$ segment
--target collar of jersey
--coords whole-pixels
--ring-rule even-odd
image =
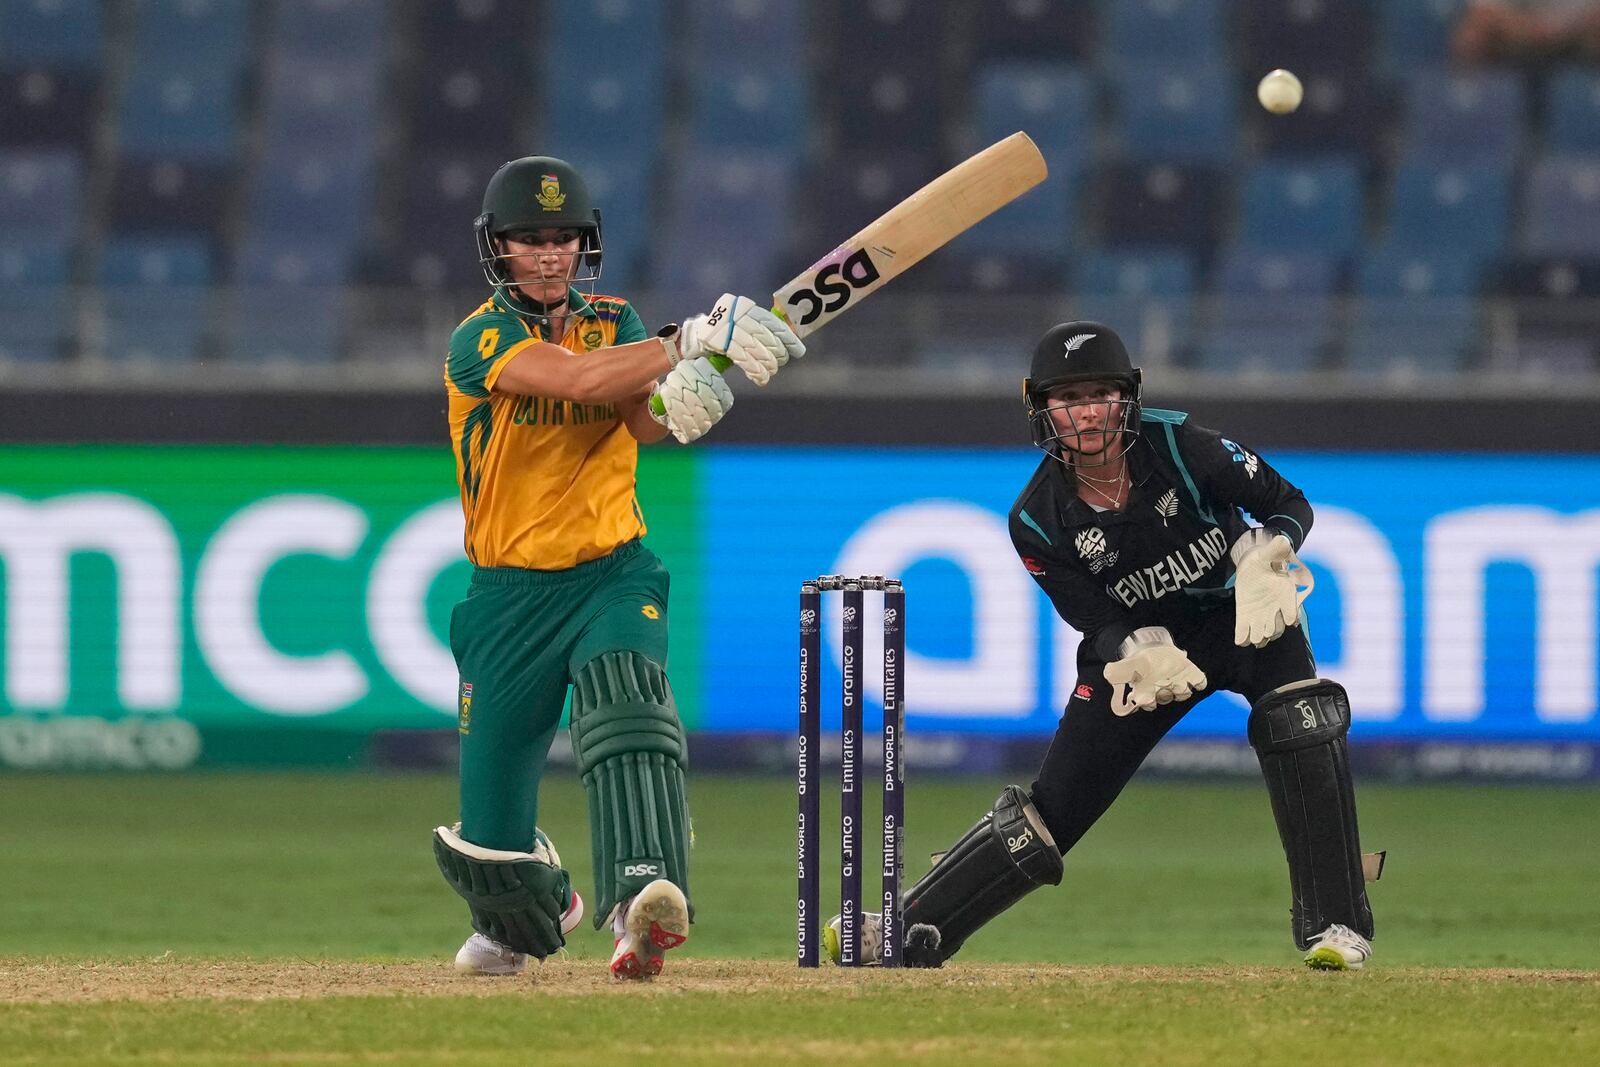
[[[596,313],[580,291],[569,286],[567,305],[572,316],[596,317]],[[497,307],[505,311],[522,315],[532,314],[528,309],[520,306],[510,295],[504,285],[496,287],[492,298]]]

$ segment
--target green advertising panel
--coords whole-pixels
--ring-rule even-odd
[[[448,728],[453,720],[457,682],[447,642],[448,615],[471,575],[460,546],[462,522],[450,453],[438,448],[110,447],[0,448],[0,767],[180,767],[222,762],[333,762],[356,759],[375,730]],[[639,485],[650,545],[673,571],[671,674],[690,728],[700,703],[695,476],[691,453],[663,450],[641,454]]]

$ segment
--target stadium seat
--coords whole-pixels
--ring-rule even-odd
[[[1254,112],[1255,125],[1269,154],[1277,156],[1366,156],[1382,130],[1382,102],[1380,85],[1358,68],[1353,70],[1315,69],[1302,73],[1305,101],[1292,115],[1276,116],[1261,110]]]
[[[1194,254],[1209,256],[1219,239],[1229,187],[1223,172],[1219,168],[1156,162],[1143,164],[1121,164],[1104,169],[1097,181],[1101,242],[1111,246],[1176,245]]]
[[[351,264],[351,251],[342,245],[274,237],[260,237],[241,246],[235,258],[232,300],[224,320],[230,357],[239,360],[277,364],[326,363],[336,359],[341,351],[344,310],[347,299],[344,286]]]
[[[1064,63],[1036,62],[992,62],[975,71],[975,124],[977,145],[989,145],[1020,129],[1027,131],[1047,161],[1051,177],[1076,175],[1082,171],[1091,157],[1095,134],[1093,88],[1089,77],[1083,70]]]
[[[102,251],[99,279],[104,329],[104,354],[108,359],[156,362],[188,362],[200,359],[207,322],[212,278],[210,245],[203,239],[149,239],[118,237],[107,242]]]
[[[608,130],[608,150],[630,149],[642,169],[649,169],[660,149],[667,95],[659,90],[667,75],[661,41],[668,31],[664,6],[644,0],[617,0],[598,6],[584,0],[555,0],[547,9],[543,62],[544,110],[537,152],[569,159],[595,147],[595,129]],[[589,46],[597,33],[604,37],[607,48],[597,53]],[[567,57],[576,54],[588,56],[588,62],[574,69]]]
[[[1234,162],[1237,121],[1236,92],[1230,73],[1222,66],[1165,66],[1145,65],[1122,72],[1115,78],[1118,122],[1124,156],[1132,162],[1164,161],[1229,165]]]
[[[1384,242],[1400,252],[1415,253],[1451,252],[1483,260],[1498,254],[1505,245],[1509,219],[1511,191],[1510,172],[1505,164],[1460,164],[1415,160],[1403,162],[1395,169]]]
[[[1525,107],[1525,87],[1521,75],[1510,71],[1467,71],[1436,67],[1419,70],[1408,78],[1405,91],[1403,133],[1406,149],[1420,158],[1432,157],[1440,160],[1500,163],[1517,158],[1522,145]]]
[[[360,158],[348,158],[337,151],[324,154],[289,154],[263,159],[252,176],[245,217],[246,232],[253,236],[274,235],[353,246],[365,227],[371,204],[370,166]]]
[[[757,149],[779,154],[794,162],[805,152],[809,125],[808,82],[801,71],[774,70],[757,57],[697,65],[691,80],[689,120],[692,140],[699,147],[709,149],[720,147]]]
[[[1503,306],[1512,313],[1519,364],[1524,362],[1542,369],[1592,373],[1597,369],[1597,343],[1592,309],[1600,299],[1600,257],[1547,256],[1512,256],[1501,263],[1496,273],[1495,290],[1509,301]]]
[[[1600,155],[1600,75],[1586,70],[1568,69],[1553,73],[1548,85],[1547,120],[1547,147],[1554,153]]]
[[[332,151],[342,146],[365,152],[375,141],[381,116],[381,69],[375,64],[354,64],[334,59],[275,54],[266,60],[262,106],[262,134],[265,139],[304,147],[319,146]]]
[[[1101,39],[1098,58],[1105,69],[1120,72],[1152,64],[1191,63],[1221,63],[1226,55],[1225,38],[1225,0],[1116,0],[1101,6]]]
[[[277,0],[271,13],[268,39],[269,53],[307,57],[340,58],[357,65],[380,60],[387,43],[387,13],[391,6],[386,0]]]
[[[121,160],[116,168],[109,195],[109,218],[112,229],[126,234],[158,232],[219,235],[232,187],[232,165],[224,163],[196,163],[180,158],[154,158]]]
[[[100,80],[96,72],[73,68],[25,67],[0,70],[0,146],[38,145],[85,147],[98,100]]]
[[[503,49],[508,53],[522,49],[532,38],[539,7],[524,0],[434,0],[417,6],[418,22],[416,28],[418,39],[427,42],[428,54],[458,57],[476,55],[480,57],[493,50]]]
[[[1091,248],[1073,256],[1075,315],[1114,325],[1133,348],[1138,359],[1149,365],[1172,362],[1178,348],[1186,342],[1192,326],[1196,273],[1194,259],[1183,248],[1153,248],[1143,249]]]
[[[810,18],[804,0],[683,0],[682,7],[690,50],[700,50],[701,57],[720,55],[726,62],[727,42],[736,41],[745,60],[785,74],[802,74],[806,65]]]
[[[1374,7],[1376,17],[1378,50],[1390,75],[1399,75],[1415,66],[1443,62],[1448,56],[1451,32],[1469,0],[1376,0]]]
[[[105,4],[100,0],[0,0],[0,67],[44,66],[93,70],[102,65],[105,36]]]
[[[9,241],[35,240],[68,246],[77,232],[81,212],[84,171],[82,158],[76,150],[53,148],[38,150],[0,150],[0,236]]]
[[[251,42],[251,4],[244,0],[141,0],[132,7],[133,29],[132,53],[137,63],[163,69],[200,65],[238,72],[246,68]]]
[[[1398,379],[1461,371],[1469,362],[1476,336],[1476,307],[1474,299],[1480,285],[1481,260],[1475,255],[1443,250],[1429,253],[1400,249],[1381,249],[1368,253],[1358,265],[1345,368],[1363,376],[1375,373]]]
[[[1268,162],[1257,165],[1246,175],[1241,194],[1241,220],[1237,243],[1254,249],[1317,254],[1340,258],[1348,257],[1361,244],[1363,227],[1363,186],[1355,163],[1339,161],[1292,163]]]
[[[520,81],[509,71],[477,57],[467,62],[430,64],[413,80],[407,105],[413,145],[422,152],[447,148],[468,149],[502,145],[506,159],[530,153],[515,151],[520,142],[518,114],[514,104]]]
[[[1368,0],[1242,0],[1234,8],[1242,69],[1250,78],[1257,78],[1274,68],[1289,68],[1304,79],[1309,73],[1350,72],[1360,68],[1370,41],[1371,25]],[[1380,5],[1391,0],[1376,0]]]
[[[660,254],[656,257],[653,282],[667,308],[680,309],[707,307],[724,291],[746,291],[753,285],[776,285],[784,279],[776,277],[775,254],[785,243],[786,212],[774,208],[790,202],[791,170],[783,157],[754,151],[719,150],[703,153],[690,151],[680,158],[680,165],[672,179]],[[673,315],[690,313],[673,309]]]
[[[16,240],[10,229],[0,227],[0,362],[35,363],[51,361],[65,356],[69,333],[69,302],[70,256],[67,247],[59,241],[32,242]]]
[[[1001,60],[1032,59],[1049,61],[1080,60],[1089,56],[1088,42],[1093,41],[1094,5],[1075,0],[996,0],[983,6],[971,29],[976,54],[980,59]]]
[[[1258,374],[1300,373],[1319,368],[1333,340],[1334,291],[1338,276],[1336,260],[1327,256],[1259,251],[1236,247],[1225,253],[1213,270],[1211,323],[1202,336],[1197,352],[1197,364],[1206,370]]]
[[[819,77],[827,90],[821,102],[846,147],[896,146],[939,147],[953,102],[951,93],[966,83],[966,72],[941,62],[930,62],[927,57],[942,56],[954,9],[950,0],[930,0],[914,4],[906,0],[886,0],[879,3],[841,6],[828,48],[834,65]]]
[[[133,155],[220,161],[236,155],[239,130],[241,79],[238,69],[195,66],[172,69],[153,61],[133,70],[122,98],[118,128],[122,153]]]
[[[1531,256],[1600,256],[1600,156],[1546,158],[1535,164],[1527,179],[1521,211],[1523,227],[1520,249]]]

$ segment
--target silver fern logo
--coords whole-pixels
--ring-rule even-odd
[[[1177,495],[1175,489],[1170,489],[1162,495],[1154,506],[1163,519],[1163,526],[1167,527],[1169,519],[1176,516],[1178,511]]]
[[[1065,354],[1069,355],[1078,349],[1089,340],[1097,336],[1095,333],[1085,333],[1072,336],[1064,342]]]

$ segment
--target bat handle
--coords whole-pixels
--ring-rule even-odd
[[[712,354],[706,357],[708,361],[719,373],[724,373],[732,366],[732,362],[727,356]],[[648,402],[650,411],[659,418],[664,418],[666,413],[664,403],[658,393],[652,393]]]

